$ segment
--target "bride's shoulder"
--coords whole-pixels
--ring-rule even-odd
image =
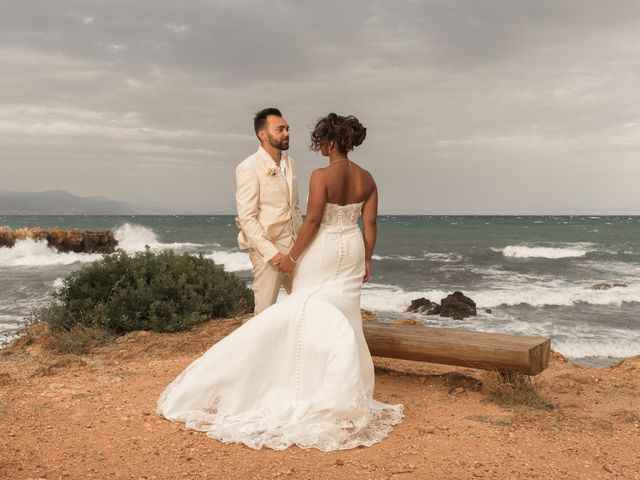
[[[367,170],[359,165],[354,164],[358,169],[358,170],[362,176],[373,181],[373,175]]]
[[[326,167],[315,168],[311,173],[310,180],[311,184],[312,183],[324,182],[326,175],[327,171]]]

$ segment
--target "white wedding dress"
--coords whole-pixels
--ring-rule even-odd
[[[184,422],[187,428],[199,430],[220,441],[242,443],[254,449],[265,447],[281,450],[293,445],[329,451],[372,445],[383,439],[402,418],[403,406],[384,404],[373,399],[374,368],[362,329],[360,306],[361,287],[364,274],[364,244],[358,221],[363,203],[340,205],[326,204],[324,217],[316,237],[298,261],[291,295],[260,313],[213,346],[186,368],[164,391],[158,400],[157,411],[167,419]]]

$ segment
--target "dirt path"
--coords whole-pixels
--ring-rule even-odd
[[[256,451],[240,445],[226,445],[159,417],[154,411],[156,399],[167,384],[193,359],[241,323],[234,320],[210,321],[193,331],[176,334],[133,333],[89,356],[55,355],[44,353],[37,338],[30,346],[24,339],[0,352],[0,479],[75,479],[98,478],[121,479],[180,479],[184,478],[235,479],[509,479],[640,479],[640,357],[634,357],[608,369],[589,369],[569,364],[554,353],[549,369],[539,376],[540,390],[556,408],[540,411],[527,407],[506,408],[493,404],[473,386],[480,372],[468,369],[377,359],[376,399],[405,405],[405,419],[384,441],[372,447],[331,453],[291,448],[282,452]]]

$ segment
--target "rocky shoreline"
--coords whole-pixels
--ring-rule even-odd
[[[14,230],[2,227],[0,230],[0,247],[14,247],[16,241],[31,239],[38,241],[46,240],[49,246],[54,248],[63,253],[71,252],[80,253],[113,253],[117,247],[118,243],[112,231],[89,231],[67,230],[55,227],[53,228],[42,228],[38,227],[30,228],[22,228]]]
[[[43,348],[45,335],[42,324],[34,326],[28,334],[0,352],[0,452],[0,478],[23,479],[79,479],[96,478],[133,479],[206,478],[253,479],[291,478],[296,479],[471,479],[480,478],[511,479],[640,479],[640,461],[636,452],[640,436],[640,357],[629,358],[609,368],[591,369],[567,363],[561,355],[553,353],[549,368],[535,379],[541,394],[554,405],[550,410],[520,406],[499,406],[480,392],[481,371],[415,362],[376,358],[376,399],[405,405],[405,419],[381,443],[370,447],[331,453],[291,448],[281,452],[255,451],[241,445],[223,444],[155,414],[156,397],[176,375],[210,346],[240,326],[243,318],[209,321],[190,331],[172,334],[134,332],[86,356],[52,354]]]

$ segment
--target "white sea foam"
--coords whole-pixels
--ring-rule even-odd
[[[516,315],[495,308],[518,300],[525,300],[534,304],[554,304],[567,305],[571,299],[561,296],[553,297],[551,289],[544,298],[540,299],[533,295],[529,297],[522,293],[515,299],[510,300],[501,298],[499,292],[477,291],[464,291],[468,296],[475,300],[478,306],[478,316],[454,321],[449,318],[405,313],[406,308],[413,299],[421,297],[437,302],[451,292],[436,290],[406,292],[399,288],[389,285],[371,284],[364,286],[362,300],[363,308],[377,312],[383,318],[397,318],[401,315],[415,318],[421,324],[432,327],[464,329],[478,331],[506,333],[519,335],[548,336],[552,338],[552,348],[566,356],[575,358],[592,357],[624,357],[640,355],[640,332],[585,325],[555,323],[549,319],[542,321],[528,321]],[[610,291],[594,291],[581,287],[576,287],[586,292],[586,296],[593,295],[590,302],[598,304],[611,302],[620,303],[621,288],[616,292]],[[483,309],[489,307],[494,308],[492,314],[487,314]],[[640,291],[636,290],[635,295],[636,301],[640,301]]]
[[[604,275],[609,277],[615,274],[614,281],[633,281],[640,280],[640,264],[636,263],[616,261],[587,260],[581,263],[581,265],[589,269],[594,273],[598,273],[598,276]]]
[[[125,223],[114,231],[114,236],[118,242],[118,247],[130,253],[143,251],[147,245],[153,250],[162,250],[166,249],[175,250],[184,250],[204,246],[203,244],[186,242],[181,242],[163,243],[159,241],[156,232],[152,229],[140,225]],[[219,244],[213,244],[213,246],[219,246]]]
[[[550,284],[545,283],[513,285],[500,288],[464,292],[470,297],[481,307],[496,307],[502,305],[512,306],[517,305],[528,305],[537,307],[550,306],[570,306],[580,303],[595,305],[606,305],[619,306],[626,302],[640,302],[640,284],[632,284],[627,287],[615,287],[608,290],[595,290],[591,288],[591,284],[566,284],[560,280]]]
[[[557,351],[566,356],[575,358],[594,357],[628,357],[640,355],[640,335],[636,332],[628,332],[628,337],[624,338],[588,340],[580,338],[570,339],[556,339],[552,340],[552,348]]]
[[[432,290],[424,292],[416,291],[405,291],[397,286],[389,285],[366,283],[363,287],[362,296],[362,306],[366,309],[376,311],[383,311],[404,312],[413,299],[424,297],[430,300],[439,302],[441,298],[444,298],[448,293],[441,290]]]
[[[46,240],[37,241],[32,239],[18,240],[12,248],[0,247],[0,266],[11,267],[39,267],[44,266],[67,265],[78,263],[89,263],[99,260],[104,256],[100,254],[92,254],[69,252],[60,252],[47,244]],[[118,242],[118,247],[130,253],[144,251],[146,244],[153,250],[169,249],[178,251],[182,251],[204,246],[203,244],[183,242],[163,243],[158,240],[157,235],[152,229],[138,225],[126,223],[115,230],[114,236]],[[220,244],[212,244],[213,248]]]
[[[59,277],[57,278],[51,282],[46,283],[55,291],[63,287],[64,283],[64,279],[63,277]]]
[[[498,310],[489,315],[479,311],[478,316],[456,321],[452,323],[452,319],[435,316],[418,315],[414,317],[421,323],[430,326],[445,328],[456,328],[476,331],[504,333],[517,335],[540,336],[550,337],[552,341],[552,349],[566,356],[574,358],[595,357],[627,357],[640,355],[640,332],[606,328],[584,328],[574,325],[560,325],[549,322],[543,323],[536,323],[520,320],[509,315],[503,315]]]
[[[222,265],[225,271],[232,272],[252,270],[252,266],[248,253],[243,252],[215,251],[212,253],[205,255],[205,258],[208,258],[212,260],[217,264]]]
[[[146,245],[152,247],[160,244],[156,234],[153,230],[139,225],[132,225],[128,223],[125,223],[114,232],[114,236],[118,243],[118,247],[128,252],[132,252],[144,250]]]
[[[118,228],[115,233],[115,236],[118,241],[118,246],[129,252],[133,252],[142,251],[147,245],[153,250],[169,249],[174,250],[187,250],[196,247],[203,247],[203,244],[182,242],[184,243],[163,243],[159,241],[157,235],[152,229],[139,225],[132,225],[127,223]],[[252,266],[248,254],[244,252],[224,251],[214,251],[205,255],[205,258],[209,258],[217,264],[222,265],[225,271],[232,272],[251,270]],[[214,243],[207,246],[216,247],[220,247],[219,243]]]
[[[380,255],[374,254],[372,257],[373,260],[395,260],[416,261],[420,261],[426,259],[439,262],[454,262],[462,259],[462,255],[452,252],[445,253],[435,252],[426,252],[420,257],[408,255]]]
[[[591,288],[591,284],[568,284],[560,279],[552,282],[525,282],[498,287],[475,290],[464,290],[464,294],[473,299],[479,308],[494,308],[500,306],[507,306],[528,305],[536,307],[553,306],[570,306],[580,303],[595,305],[606,305],[619,306],[626,302],[640,302],[640,283],[631,284],[627,287],[616,287],[606,290],[595,290]],[[406,291],[393,285],[365,284],[362,296],[363,308],[384,312],[403,312],[410,304],[413,299],[424,297],[437,303],[452,292],[438,289],[419,291]]]
[[[385,256],[383,256],[374,254],[372,257],[373,260],[402,260],[409,261],[422,260],[424,259],[412,256],[393,255]]]
[[[565,247],[535,247],[516,245],[512,245],[502,248],[491,247],[493,251],[500,252],[506,257],[517,258],[542,258],[555,259],[577,257],[584,257],[588,252],[595,251],[586,244],[574,244],[576,245]]]
[[[14,246],[10,248],[4,247],[0,248],[0,266],[9,267],[36,267],[54,265],[69,265],[80,262],[81,263],[93,262],[102,258],[102,254],[68,253],[58,252],[55,248],[49,247],[46,240],[40,240],[26,239],[17,241]]]
[[[462,260],[462,255],[454,252],[443,253],[439,252],[426,252],[422,255],[432,261],[436,261],[448,263],[449,262],[454,262]]]

